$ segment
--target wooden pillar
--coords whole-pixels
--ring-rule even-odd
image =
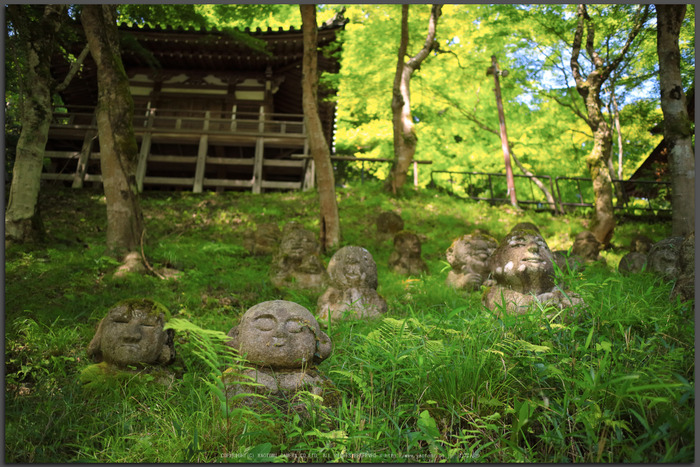
[[[77,189],[83,187],[86,172],[89,159],[92,152],[92,146],[97,134],[96,130],[91,129],[86,132],[85,136],[79,157],[77,166],[72,185],[72,187]]]
[[[155,112],[155,108],[150,108],[150,102],[148,110],[147,108],[148,117],[145,123],[146,129],[142,138],[136,174],[136,178],[137,188],[139,193],[143,192],[143,184],[147,168],[147,160],[150,153],[151,143],[151,130],[153,126]]]
[[[260,106],[259,115],[259,119],[258,132],[260,133],[264,133],[265,129],[265,110],[264,106]]]
[[[253,194],[261,194],[262,179],[263,165],[264,143],[264,138],[257,138],[256,142],[254,164],[253,172],[252,189]]]
[[[417,187],[418,185],[418,164],[414,159],[413,164],[413,173],[414,183],[414,187]]]
[[[201,193],[203,190],[203,181],[205,170],[208,147],[208,136],[207,132],[209,128],[210,111],[206,111],[203,126],[203,133],[200,139],[194,179],[193,192],[196,193]]]
[[[307,191],[314,188],[315,176],[315,164],[313,158],[307,158],[305,163],[305,168],[303,185],[303,191]],[[308,157],[308,137],[305,141],[303,154]]]
[[[235,103],[232,107],[231,121],[230,130],[231,132],[235,132],[237,129],[237,120],[236,122],[237,114],[237,106]]]

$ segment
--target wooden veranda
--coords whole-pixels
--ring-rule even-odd
[[[161,187],[177,187],[191,190],[196,193],[211,189],[248,189],[260,194],[263,190],[306,189],[313,187],[314,176],[312,159],[298,157],[309,153],[303,114],[266,114],[262,105],[258,113],[238,112],[235,106],[229,112],[195,111],[184,112],[176,109],[142,108],[135,111],[134,128],[139,150],[136,180],[140,190]],[[68,106],[55,110],[46,157],[51,161],[47,171],[41,175],[43,179],[69,182],[75,188],[80,188],[87,182],[101,182],[99,144],[93,106]]]
[[[199,192],[210,190],[250,190],[255,193],[271,190],[308,189],[314,185],[314,166],[310,158],[302,107],[302,83],[303,34],[295,28],[240,31],[265,43],[266,51],[252,48],[238,36],[216,30],[121,24],[118,31],[140,47],[125,47],[121,53],[134,103],[134,127],[139,153],[136,177],[139,189],[188,190]],[[78,188],[90,183],[100,183],[99,141],[95,118],[97,98],[96,65],[89,55],[80,72],[60,95],[61,103],[55,110],[46,148],[45,180],[55,180]],[[323,53],[323,47],[337,47],[336,34],[347,22],[341,12],[318,28],[318,73],[340,71],[337,55]],[[335,105],[330,96],[336,91],[321,87],[318,104],[324,136],[330,147],[334,134]],[[54,76],[65,76],[70,65],[61,54],[51,63]],[[73,54],[77,56],[85,42],[77,41]],[[76,35],[83,31],[76,23]]]

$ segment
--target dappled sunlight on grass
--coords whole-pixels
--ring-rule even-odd
[[[483,228],[499,239],[517,222],[537,223],[552,249],[568,249],[586,219],[516,210],[456,199],[426,189],[390,199],[378,183],[339,189],[342,244],[367,247],[377,264],[380,293],[390,310],[378,319],[332,322],[327,329],[335,350],[319,367],[341,393],[338,407],[321,407],[309,399],[309,418],[285,411],[264,414],[226,409],[215,390],[217,365],[231,364],[230,355],[217,346],[201,347],[192,331],[176,334],[176,380],[168,386],[133,383],[104,388],[96,398],[77,383],[77,374],[90,363],[85,349],[105,311],[121,299],[146,296],[167,305],[173,316],[192,324],[192,328],[227,333],[249,307],[266,300],[291,300],[316,313],[317,292],[274,288],[269,279],[270,256],[251,256],[244,239],[262,221],[283,225],[293,220],[316,232],[319,224],[316,193],[273,193],[256,196],[246,193],[145,193],[141,199],[148,230],[143,250],[153,268],[170,267],[182,272],[178,280],[162,280],[152,275],[128,275],[119,281],[111,277],[119,262],[104,255],[105,209],[97,194],[68,189],[42,192],[42,216],[51,236],[47,245],[10,247],[6,252],[6,462],[215,462],[252,459],[256,453],[268,461],[312,460],[318,462],[372,460],[379,462],[627,462],[692,461],[694,452],[694,313],[692,305],[668,300],[673,285],[647,273],[624,276],[616,274],[617,263],[636,232],[658,241],[670,232],[669,225],[622,222],[617,226],[612,248],[601,253],[607,262],[587,266],[583,271],[561,273],[556,280],[584,298],[588,308],[572,316],[553,313],[551,308],[535,307],[523,315],[499,315],[481,304],[485,288],[474,292],[453,289],[444,283],[450,268],[444,253],[455,237]],[[394,244],[376,239],[375,217],[383,210],[399,211],[407,229],[425,237],[421,253],[430,271],[419,276],[402,276],[389,270],[388,259]],[[326,266],[334,251],[322,255]]]

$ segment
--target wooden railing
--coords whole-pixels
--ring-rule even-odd
[[[225,135],[233,135],[305,137],[304,115],[298,114],[265,113],[262,106],[259,112],[239,112],[234,105],[230,111],[187,110],[160,108],[138,108],[134,110],[133,126],[136,133],[147,131],[154,133],[167,133]],[[96,129],[95,114],[95,106],[64,106],[54,109],[51,129],[55,131],[70,129],[79,130]]]
[[[250,188],[258,194],[263,188],[288,189],[299,189],[304,187],[304,180],[310,178],[306,172],[310,165],[307,160],[277,159],[264,159],[264,143],[288,144],[291,150],[301,150],[307,155],[306,131],[303,114],[285,114],[265,113],[262,105],[259,112],[239,112],[234,105],[230,111],[204,111],[154,108],[137,108],[134,112],[134,132],[140,144],[136,178],[139,191],[147,184],[182,186],[192,186],[193,192],[202,192],[205,186],[225,188]],[[54,112],[49,138],[70,137],[83,140],[82,151],[47,151],[47,158],[77,159],[77,167],[74,173],[45,173],[42,178],[56,180],[73,180],[73,187],[82,187],[84,181],[101,181],[100,175],[86,173],[89,160],[99,156],[91,150],[97,133],[94,107],[76,106],[58,107]],[[148,162],[195,165],[194,173],[186,177],[146,176]],[[252,178],[243,180],[204,177],[207,164],[222,166],[252,166]],[[198,143],[197,155],[151,155],[151,147],[154,142]],[[224,146],[255,145],[254,157],[242,158],[209,156],[209,148],[212,143]],[[298,167],[302,173],[298,182],[264,180],[264,167]]]

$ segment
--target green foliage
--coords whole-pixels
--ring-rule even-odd
[[[619,276],[614,270],[634,234],[642,233],[657,241],[671,234],[669,224],[622,222],[616,230],[612,249],[601,252],[608,262],[576,273],[562,272],[557,280],[585,298],[588,310],[575,316],[546,318],[553,310],[534,308],[528,315],[496,317],[481,306],[481,294],[456,291],[444,285],[447,269],[444,255],[453,238],[480,228],[501,239],[513,224],[526,220],[538,224],[552,249],[568,249],[586,221],[572,216],[560,217],[460,200],[433,190],[407,191],[402,198],[387,198],[379,182],[337,189],[344,244],[362,245],[371,252],[379,269],[379,293],[389,302],[389,312],[382,319],[333,323],[329,331],[335,351],[319,368],[339,390],[338,406],[322,407],[307,393],[307,417],[281,410],[263,414],[234,403],[225,390],[227,373],[245,368],[245,362],[223,343],[243,312],[261,301],[287,298],[315,311],[317,294],[274,289],[267,278],[270,257],[250,257],[243,240],[256,223],[297,221],[317,231],[317,201],[313,193],[272,193],[256,196],[246,193],[144,193],[142,203],[148,233],[143,250],[153,267],[169,266],[183,272],[177,280],[162,280],[150,275],[111,279],[117,262],[102,255],[104,215],[103,195],[49,186],[40,196],[50,241],[44,246],[11,246],[6,253],[6,462],[15,462],[511,462],[690,462],[694,451],[694,337],[692,305],[668,301],[671,285],[649,274]],[[163,384],[155,374],[104,382],[97,393],[79,383],[79,374],[90,365],[85,350],[99,320],[118,300],[143,295],[166,305],[174,315],[168,325],[176,330],[174,378]],[[386,266],[393,244],[374,240],[374,215],[386,209],[399,211],[408,228],[425,236],[422,253],[430,273],[408,278],[394,274]]]

